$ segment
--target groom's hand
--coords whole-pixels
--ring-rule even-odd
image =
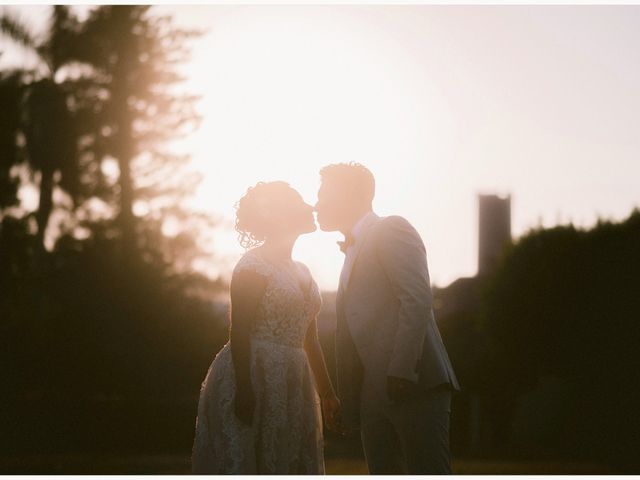
[[[335,394],[332,393],[323,398],[321,402],[324,419],[328,429],[343,436],[346,434],[346,429],[342,423],[341,414],[341,405],[339,400]]]
[[[390,400],[394,403],[399,403],[411,397],[416,391],[417,384],[407,379],[391,376],[387,376],[387,393]]]

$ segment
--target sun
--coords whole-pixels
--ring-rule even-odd
[[[196,195],[198,206],[221,214],[230,226],[234,215],[234,204],[250,186],[259,181],[284,180],[297,189],[308,203],[314,204],[319,183],[319,169],[330,163],[357,161],[363,163],[376,174],[379,191],[375,204],[379,212],[400,210],[413,189],[407,186],[417,170],[424,167],[424,161],[418,161],[426,132],[440,132],[440,138],[450,136],[443,121],[434,122],[420,105],[430,102],[446,110],[438,91],[427,82],[422,83],[418,65],[410,55],[398,48],[379,29],[348,9],[306,8],[237,9],[218,20],[212,16],[212,28],[197,47],[187,72],[190,88],[202,94],[200,105],[203,121],[200,130],[189,139],[188,149],[194,154],[193,166],[205,176]],[[294,255],[309,265],[323,288],[335,288],[343,257],[334,242],[340,238],[339,234],[318,232],[299,239]],[[218,236],[218,246],[236,257],[242,253],[232,230],[228,229]]]

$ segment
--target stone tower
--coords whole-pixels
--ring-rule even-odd
[[[496,195],[481,195],[478,196],[479,202],[479,226],[478,275],[482,275],[491,271],[495,265],[504,248],[505,244],[511,241],[511,197],[509,194],[506,198],[502,198]]]

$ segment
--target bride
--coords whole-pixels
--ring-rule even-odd
[[[305,264],[291,260],[291,251],[299,235],[316,231],[312,207],[305,203],[299,193],[284,182],[259,183],[248,191],[237,204],[236,226],[241,244],[248,250],[235,266],[231,282],[231,316],[230,339],[214,359],[201,386],[192,456],[192,472],[199,474],[324,474],[321,408],[328,428],[340,432],[339,414],[340,404],[329,378],[318,339],[316,320],[321,304],[318,288]]]

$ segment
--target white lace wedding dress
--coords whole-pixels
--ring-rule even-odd
[[[308,325],[320,309],[321,299],[317,285],[304,265],[292,261],[273,263],[264,260],[256,250],[250,250],[240,260],[233,271],[250,270],[267,277],[266,288],[251,335],[251,380],[256,399],[256,407],[252,426],[245,425],[234,415],[235,374],[229,341],[218,354],[209,369],[201,388],[192,456],[192,473],[208,474],[324,474],[322,425],[320,404],[303,344]],[[301,285],[297,273],[302,270],[307,274],[307,285]]]

